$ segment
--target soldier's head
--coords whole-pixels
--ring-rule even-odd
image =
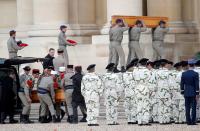
[[[113,72],[115,67],[115,64],[113,63],[109,63],[106,67],[107,71],[109,72]]]
[[[137,27],[143,27],[143,24],[141,20],[137,20],[135,24]]]
[[[170,71],[173,67],[173,63],[174,64],[172,61],[168,61],[168,68]]]
[[[58,49],[57,52],[58,55],[63,55],[64,51],[63,49]]]
[[[148,61],[147,63],[147,67],[149,70],[153,69],[154,65],[154,62]]]
[[[143,58],[139,60],[139,65],[142,66],[146,66],[148,61],[150,60],[146,58]]]
[[[76,66],[75,68],[75,72],[78,73],[82,73],[82,66]]]
[[[115,25],[122,26],[120,27],[124,26],[124,23],[122,19],[117,19],[115,23],[117,24]]]
[[[65,33],[67,30],[67,26],[65,25],[61,25],[60,28],[61,31]]]
[[[26,75],[27,74],[28,75],[29,74],[31,69],[30,66],[25,66],[23,69]]]
[[[9,33],[10,36],[12,37],[16,37],[16,31],[15,30],[11,30]]]
[[[53,66],[49,66],[48,68],[44,70],[44,74],[48,76],[52,75],[51,74],[51,71],[55,69],[54,68]]]
[[[54,57],[55,53],[55,49],[54,48],[50,48],[49,51],[49,55],[52,57]]]
[[[160,62],[161,67],[164,68],[168,68],[168,60],[164,59],[161,59]]]
[[[182,69],[181,62],[177,62],[179,63],[174,64],[174,68],[178,71],[181,71]]]
[[[190,68],[194,68],[195,66],[196,60],[194,59],[189,59],[188,62],[188,64]]]
[[[160,67],[160,62],[161,61],[157,60],[153,62],[154,65],[154,69],[159,69]]]
[[[96,64],[92,64],[87,67],[87,71],[90,73],[95,72],[95,70]]]
[[[188,61],[181,61],[180,63],[182,67],[183,70],[187,70],[188,68]]]
[[[38,69],[33,69],[32,72],[32,76],[35,78],[39,78],[40,74],[40,70]]]
[[[166,26],[166,22],[163,20],[162,19],[159,23],[159,25],[161,28],[165,28]]]
[[[73,71],[74,65],[67,65],[67,70],[69,71]]]

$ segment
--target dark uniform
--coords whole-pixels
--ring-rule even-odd
[[[181,94],[184,94],[185,100],[186,116],[186,121],[188,125],[195,125],[196,123],[196,104],[197,106],[196,96],[200,95],[199,94],[199,77],[198,73],[191,69],[188,70],[182,73],[181,82]],[[192,109],[192,117],[190,113],[191,111],[191,107]]]

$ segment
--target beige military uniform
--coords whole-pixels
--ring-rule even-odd
[[[59,67],[67,67],[67,64],[63,56],[59,55],[57,57],[53,59],[53,64],[55,71],[59,71]]]
[[[121,43],[123,39],[123,33],[130,28],[126,27],[114,27],[110,29],[110,38],[111,44],[110,42],[112,53],[113,53],[112,62],[113,64],[114,62],[117,66],[117,56],[119,56],[120,60],[120,65],[125,67],[125,54],[123,49],[121,45]]]
[[[153,44],[152,44],[154,51],[154,56],[155,60],[162,59],[160,58],[165,58],[164,49],[164,39],[165,35],[169,30],[169,28],[161,28],[159,25],[155,30],[153,34]]]
[[[53,78],[50,76],[46,77],[48,76],[43,76],[45,77],[42,77],[38,84],[38,96],[40,101],[41,107],[41,112],[40,116],[42,117],[46,115],[47,107],[48,107],[50,111],[52,116],[55,115],[55,111],[53,103],[53,100],[55,103],[55,94],[53,86]]]
[[[143,54],[141,48],[139,44],[140,36],[141,32],[145,32],[147,30],[146,28],[134,27],[132,28],[130,28],[129,31],[129,43],[128,48],[129,46],[129,52],[127,60],[127,66],[131,61],[132,59],[136,58],[140,59],[143,58]]]
[[[74,74],[74,72],[67,72],[65,75],[64,80],[63,78],[63,83],[65,91],[65,95],[67,107],[68,112],[69,116],[73,115],[72,100],[72,94],[74,89],[73,86],[73,82],[71,78]]]
[[[59,49],[63,49],[64,53],[64,58],[67,66],[69,63],[69,61],[67,49],[67,47],[66,49],[67,45],[71,45],[66,41],[66,37],[65,33],[61,32],[60,33],[58,37]]]
[[[26,81],[27,83],[27,79],[28,81],[31,77],[30,75],[22,74],[20,77],[20,88],[18,92],[19,97],[23,105],[22,115],[29,115],[30,113],[31,107],[31,103],[27,101],[30,100],[30,89],[27,84]]]
[[[25,47],[21,47],[17,45],[17,42],[14,37],[10,37],[7,42],[7,45],[9,54],[9,58],[16,58],[17,57],[17,53],[19,49],[20,50],[24,48]]]

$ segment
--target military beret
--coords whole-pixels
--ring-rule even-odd
[[[150,61],[148,61],[147,64],[148,65],[154,66],[154,62]]]
[[[154,64],[155,65],[160,66],[160,62],[161,61],[157,60],[153,62]]]
[[[179,62],[175,64],[174,65],[175,68],[180,67],[181,67],[181,63]]]
[[[139,60],[139,59],[136,58],[134,59],[129,63],[133,63],[134,65],[138,65],[137,64]]]
[[[87,69],[88,71],[94,68],[95,68],[96,64],[92,64],[88,66]]]
[[[168,65],[169,64],[173,65],[174,63],[172,61],[168,61]]]
[[[147,63],[149,59],[145,58],[143,58],[139,60],[139,63],[142,64]]]
[[[32,74],[40,74],[40,70],[38,69],[33,69],[32,72]]]
[[[15,30],[11,30],[9,33],[10,35],[11,36],[17,32]]]
[[[74,67],[73,65],[67,65],[67,68],[71,68],[70,69]]]
[[[63,49],[59,49],[58,48],[57,53],[63,53],[65,51]]]
[[[198,61],[194,64],[197,66],[200,66],[200,60],[196,60]]]
[[[65,25],[61,25],[60,27],[60,31],[61,30],[65,28],[67,28],[67,26]]]
[[[23,69],[26,71],[30,71],[31,70],[30,66],[25,66]]]
[[[166,59],[160,59],[159,62],[162,63],[167,63],[170,62]]]
[[[50,70],[54,70],[54,67],[52,66],[48,66],[48,68],[46,69]]]
[[[106,67],[106,69],[110,69],[114,67],[116,65],[113,63],[109,63]]]
[[[127,70],[133,67],[134,65],[135,67],[135,63],[134,62],[132,63],[133,62],[129,63],[126,67],[126,71]]]

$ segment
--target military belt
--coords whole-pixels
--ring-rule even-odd
[[[9,53],[18,53],[14,51],[13,51],[9,51]]]
[[[19,88],[19,91],[17,92],[22,92],[23,93],[24,92],[24,88]]]
[[[38,93],[41,94],[45,94],[49,93],[49,90],[42,88],[39,87],[38,89]]]
[[[72,89],[74,89],[73,85],[68,85],[64,87],[65,90]]]

